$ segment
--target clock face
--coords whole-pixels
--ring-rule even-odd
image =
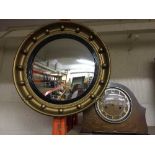
[[[106,121],[110,122],[111,123],[119,123],[127,119],[129,116],[131,112],[131,100],[127,93],[122,90],[118,88],[107,88],[105,91],[104,95],[100,99],[97,103],[96,106],[96,110],[100,117]]]

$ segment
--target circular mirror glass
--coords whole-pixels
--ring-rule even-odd
[[[73,101],[77,100],[86,94],[90,90],[92,85],[95,80],[94,76],[97,72],[95,65],[97,65],[94,53],[89,44],[87,44],[84,40],[80,40],[78,37],[73,39],[69,37],[65,38],[58,36],[55,38],[51,38],[45,41],[38,45],[29,60],[28,75],[29,81],[31,86],[38,96],[49,102],[56,103],[69,103],[66,101]]]

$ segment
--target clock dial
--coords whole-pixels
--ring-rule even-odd
[[[131,100],[127,93],[122,90],[118,88],[107,88],[105,91],[104,95],[100,99],[97,103],[96,106],[96,110],[100,117],[106,121],[110,122],[111,123],[119,123],[127,119],[128,118],[131,111]]]

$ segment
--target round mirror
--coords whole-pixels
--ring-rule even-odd
[[[15,57],[13,70],[14,76],[14,81],[18,92],[24,101],[28,105],[35,110],[44,114],[54,116],[62,116],[69,115],[80,112],[87,108],[91,105],[96,102],[103,93],[106,86],[108,82],[110,71],[110,64],[109,55],[107,49],[103,43],[96,34],[87,28],[81,25],[70,22],[57,22],[59,23],[54,23],[41,28],[28,36],[26,40],[22,44],[19,49]]]
[[[60,38],[57,35],[57,39],[50,38],[50,41],[45,41],[41,47],[35,52],[29,61],[33,63],[28,68],[28,75],[30,83],[34,91],[41,97],[45,100],[49,102],[61,104],[60,103],[66,104],[65,103],[71,102],[71,100],[77,100],[88,92],[93,85],[95,70],[96,59],[95,52],[93,56],[93,51],[86,42],[81,42],[70,38],[65,36]]]

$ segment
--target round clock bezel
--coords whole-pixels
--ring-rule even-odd
[[[107,90],[114,89],[120,91],[126,96],[129,102],[130,106],[128,111],[126,115],[121,118],[120,118],[116,120],[115,120],[108,118],[105,116],[103,114],[99,108],[99,102],[101,102],[99,99],[95,105],[95,108],[97,113],[100,118],[107,122],[112,123],[117,123],[115,124],[120,123],[121,123],[125,121],[129,118],[132,111],[132,101],[130,97],[126,91],[118,87],[108,87],[107,89],[106,87],[104,94]]]

